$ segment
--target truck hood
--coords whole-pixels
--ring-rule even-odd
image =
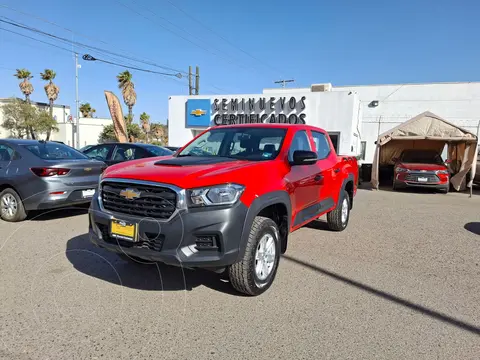
[[[246,173],[252,176],[258,176],[268,171],[271,167],[267,165],[273,161],[250,161],[221,157],[197,157],[193,156],[183,157],[176,157],[168,156],[136,160],[118,164],[107,168],[103,178],[117,178],[156,182],[171,184],[183,188],[187,188],[207,186],[223,183],[234,182],[242,184]],[[234,176],[238,171],[242,171],[242,176]]]
[[[417,163],[405,163],[401,162],[397,164],[397,166],[402,167],[409,170],[416,170],[420,171],[421,170],[433,171],[440,170],[444,170],[448,168],[444,165],[440,164]]]

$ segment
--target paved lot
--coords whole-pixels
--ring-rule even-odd
[[[86,235],[87,217],[84,210],[63,211],[33,219],[20,225],[0,222],[0,358],[5,359],[254,359],[478,359],[480,350],[480,196],[469,198],[462,194],[430,194],[379,192],[360,190],[349,227],[344,233],[329,233],[322,222],[299,230],[291,238],[289,250],[281,262],[276,281],[267,293],[255,299],[234,294],[229,285],[210,273],[185,271],[162,266],[145,266],[126,263],[111,254],[91,246]]]

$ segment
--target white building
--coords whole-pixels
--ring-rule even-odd
[[[227,95],[211,96],[170,96],[169,101],[169,145],[180,146],[192,139],[194,135],[221,120],[226,120],[245,121],[245,117],[237,116],[244,114],[258,114],[261,121],[269,122],[270,115],[274,114],[277,122],[279,114],[304,114],[303,118],[307,124],[321,127],[330,133],[334,143],[338,143],[337,152],[346,155],[359,155],[363,163],[372,164],[377,136],[425,111],[429,111],[467,130],[476,134],[479,126],[480,118],[480,82],[468,82],[464,83],[441,83],[347,86],[334,87],[330,84],[320,84],[305,88],[286,88],[264,89],[262,94]],[[297,105],[291,110],[288,104],[293,96]],[[254,109],[250,110],[248,99],[255,99]],[[240,107],[245,98],[245,108]],[[282,110],[283,98],[285,102]]]
[[[74,119],[71,115],[71,111],[70,106],[54,104],[53,111],[53,117],[57,122],[58,132],[52,132],[50,138],[52,140],[64,142],[67,145],[75,147],[76,143],[76,135],[74,132],[75,128],[74,123]],[[98,138],[104,127],[106,125],[112,124],[112,120],[103,118],[81,118],[79,120],[79,133],[80,147],[87,145],[95,144],[98,142]],[[10,98],[0,99],[0,138],[6,138],[10,136],[10,132],[2,127],[3,119],[3,113],[1,110],[2,105],[12,102],[14,100]],[[49,109],[49,104],[31,101],[32,105],[36,106],[41,109],[48,111]]]

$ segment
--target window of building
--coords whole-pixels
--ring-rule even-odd
[[[329,136],[332,142],[333,146],[333,147],[337,153],[339,152],[339,148],[338,147],[339,143],[340,133],[329,133]]]
[[[366,141],[361,141],[360,158],[361,160],[365,160],[366,152]]]

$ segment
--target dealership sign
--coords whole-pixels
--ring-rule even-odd
[[[306,109],[305,102],[306,98],[304,95],[299,99],[293,97],[274,97],[218,99],[213,99],[212,103],[210,99],[188,99],[186,108],[187,112],[186,123],[187,127],[207,127],[213,125],[224,125],[250,123],[278,123],[305,124],[306,113],[302,112]]]

